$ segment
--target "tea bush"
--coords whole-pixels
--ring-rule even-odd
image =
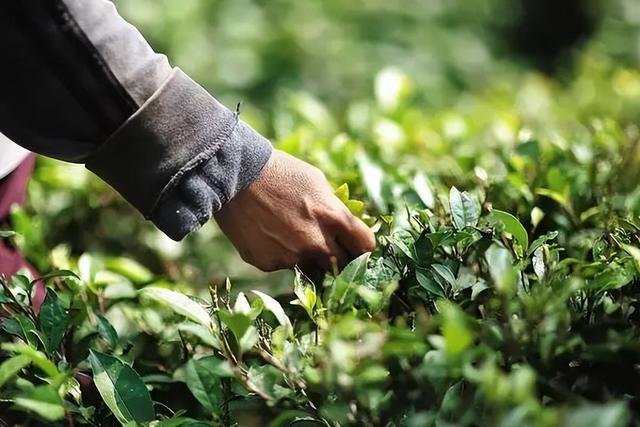
[[[609,22],[579,58],[572,78],[557,80],[497,59],[487,59],[488,80],[444,87],[437,102],[428,102],[431,87],[398,67],[384,67],[356,99],[334,109],[307,92],[289,91],[275,104],[273,117],[266,118],[281,148],[323,167],[344,203],[377,231],[378,249],[355,260],[344,269],[313,282],[300,271],[274,279],[250,274],[237,281],[222,243],[205,230],[182,246],[169,245],[135,217],[120,214],[127,208],[98,182],[47,160],[40,165],[30,191],[30,208],[14,212],[11,230],[0,235],[22,249],[41,271],[51,271],[39,280],[22,275],[1,279],[0,416],[6,424],[199,426],[216,425],[556,426],[623,426],[640,424],[640,338],[638,313],[640,274],[640,130],[634,123],[640,115],[640,74],[629,53],[615,52],[604,41],[621,29]],[[122,247],[134,256],[122,256]]]

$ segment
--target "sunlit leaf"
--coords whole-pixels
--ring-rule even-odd
[[[62,420],[65,415],[65,411],[62,400],[54,387],[50,385],[42,385],[29,390],[23,395],[18,396],[14,400],[15,405],[19,408],[36,414],[48,421],[55,421]]]
[[[260,298],[263,302],[267,310],[273,313],[276,318],[282,327],[283,326],[290,334],[294,331],[291,322],[289,318],[284,311],[282,307],[278,301],[266,294],[260,291],[254,290],[252,292]]]
[[[350,290],[356,285],[364,284],[364,280],[370,253],[365,253],[349,263],[338,276],[334,279],[332,287],[329,294],[328,302],[329,306],[334,307],[343,304]]]
[[[515,240],[520,244],[524,252],[528,251],[529,241],[527,231],[516,217],[507,212],[502,211],[494,209],[491,214],[504,224],[505,231],[512,235]]]
[[[217,311],[217,313],[222,323],[228,327],[232,332],[235,336],[237,340],[240,340],[250,326],[252,322],[252,318],[245,314],[239,312],[235,312],[231,313],[224,310]]]
[[[212,327],[211,317],[208,312],[204,307],[187,296],[181,293],[158,287],[145,287],[139,291],[140,295],[144,298],[150,299],[165,305],[178,314],[183,316],[195,322],[207,327]]]
[[[0,389],[9,380],[18,373],[31,362],[30,358],[24,355],[19,355],[10,358],[6,360],[0,364]]]
[[[479,211],[475,201],[473,199],[467,192],[460,192],[457,188],[452,187],[449,194],[449,201],[452,218],[455,225],[460,230],[466,227],[473,227],[477,225],[479,215]]]
[[[178,331],[189,333],[197,337],[204,345],[217,349],[221,349],[221,345],[217,337],[212,333],[211,329],[210,329],[199,324],[187,322],[184,322],[177,325]]]

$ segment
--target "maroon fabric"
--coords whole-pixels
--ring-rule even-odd
[[[15,204],[23,204],[25,200],[27,185],[35,164],[36,157],[33,154],[28,157],[19,165],[17,169],[0,181],[0,224],[4,223],[8,218],[11,208]],[[0,274],[9,277],[22,268],[27,268],[31,273],[33,277],[40,277],[39,272],[18,252],[13,248],[0,241]],[[46,296],[46,287],[43,281],[38,281],[35,285],[32,297],[32,306],[36,314],[38,314],[40,307]]]
[[[17,169],[0,181],[0,224],[6,222],[8,216],[11,208],[14,204],[23,204],[25,199],[27,184],[35,163],[35,155],[30,155]],[[0,273],[6,276],[10,276],[20,269],[26,267],[36,275],[38,274],[33,267],[18,253],[12,248],[0,241]]]
[[[35,155],[31,154],[14,171],[0,181],[0,221],[4,222],[8,215],[13,204],[23,204],[25,199],[28,180],[33,170],[35,163]]]

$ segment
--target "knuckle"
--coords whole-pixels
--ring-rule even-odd
[[[291,231],[291,237],[297,242],[304,242],[309,239],[308,238],[308,234],[309,232],[303,228],[296,228]]]
[[[354,224],[354,220],[356,219],[346,207],[342,209],[340,209],[336,212],[337,220],[342,224],[347,226],[351,226]]]
[[[348,217],[346,212],[339,206],[325,206],[321,211],[322,218],[329,223],[335,225],[343,224]]]

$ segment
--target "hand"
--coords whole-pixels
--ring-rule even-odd
[[[375,237],[371,230],[357,218],[353,216],[336,196],[324,175],[319,169],[278,150],[274,150],[273,154],[258,178],[226,204],[215,216],[218,223],[245,261],[264,271],[271,271],[298,266],[304,269],[322,268],[328,271],[335,266],[342,267],[350,260],[375,248]]]

